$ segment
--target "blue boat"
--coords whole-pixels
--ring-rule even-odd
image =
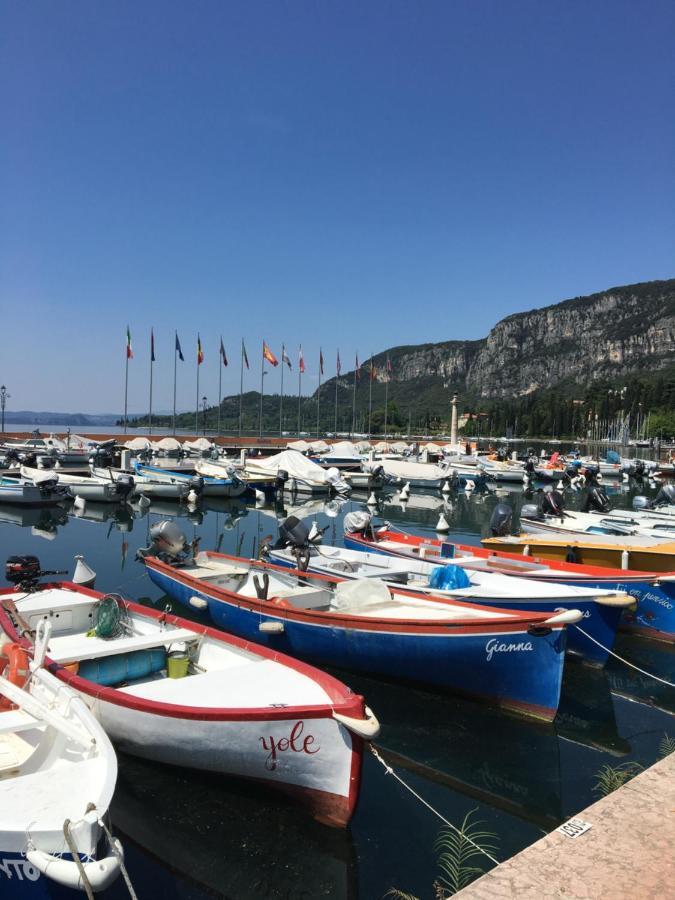
[[[495,609],[393,589],[378,581],[349,582],[213,552],[199,553],[193,560],[148,556],[144,559],[150,577],[165,593],[187,607],[208,610],[213,623],[229,632],[314,662],[442,688],[510,710],[551,722],[558,708],[566,642],[566,626],[582,617],[576,610],[553,614]]]
[[[197,494],[201,493],[205,496],[238,497],[244,494],[248,489],[248,485],[234,474],[224,477],[196,476],[189,472],[144,464],[139,462],[134,462],[134,470],[140,475],[152,478],[157,481],[162,481],[172,484],[188,484],[192,486]]]

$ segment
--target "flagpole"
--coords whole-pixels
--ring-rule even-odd
[[[200,371],[199,359],[197,359],[197,366],[196,389],[196,403],[195,426],[195,436],[197,436],[199,428],[198,422],[199,410],[199,377]]]
[[[243,362],[244,344],[242,337],[241,348],[240,378],[240,393],[239,416],[239,435],[241,438],[242,432],[242,411],[243,389],[243,374],[244,360]]]
[[[388,372],[387,375],[387,379],[385,382],[385,404],[384,427],[384,439],[386,442],[387,436],[387,427],[388,405]]]
[[[369,378],[369,399],[368,422],[368,440],[370,440],[371,434],[371,426],[372,404],[372,390],[373,376],[374,368],[373,370],[374,362],[372,353],[371,351],[371,356]]]
[[[219,379],[218,402],[217,431],[219,437],[221,433],[221,411],[222,389],[222,376],[223,360],[221,351],[219,348]],[[222,335],[221,337],[221,348],[222,346]]]
[[[283,406],[284,384],[284,376],[285,356],[285,345],[282,343],[281,370],[281,377],[280,400],[280,426],[279,435],[282,436],[283,430]]]
[[[301,416],[301,380],[302,372],[299,364],[298,371],[298,422],[297,429],[298,437],[300,436]]]
[[[177,330],[175,333],[174,356],[174,372],[173,395],[173,434],[176,435],[176,391],[177,369]]]
[[[129,361],[128,350],[126,350],[125,355],[126,355],[125,372],[125,388],[124,411],[124,433],[127,434],[127,410],[128,388],[128,363]]]
[[[321,381],[322,359],[322,352],[320,348],[319,383],[318,381],[317,402],[317,441],[320,436],[320,397]]]
[[[334,434],[337,438],[338,416],[338,390],[339,370],[336,366],[335,394],[335,411],[334,430]],[[339,357],[339,350],[338,352],[338,359]]]
[[[264,377],[265,372],[264,371],[265,356],[264,355],[264,340],[263,343],[261,358],[261,379],[260,402],[259,429],[259,439],[262,439],[262,428],[263,406],[263,399]]]
[[[152,434],[152,407],[153,385],[154,341],[154,334],[151,329],[151,344],[150,367],[150,377],[149,400],[149,433]]]
[[[351,437],[354,438],[355,428],[356,406],[356,395],[357,373],[357,369],[355,366],[354,372],[353,395],[352,423],[351,433]]]

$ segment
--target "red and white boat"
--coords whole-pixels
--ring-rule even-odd
[[[361,697],[331,676],[295,659],[205,626],[69,583],[42,584],[30,592],[17,588],[0,591],[0,626],[12,639],[28,647],[28,636],[42,619],[53,625],[45,665],[83,698],[120,750],[163,763],[255,779],[295,795],[317,819],[331,825],[346,826],[354,812],[359,792],[364,739],[375,737],[380,727]]]

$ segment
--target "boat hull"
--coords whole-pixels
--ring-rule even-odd
[[[546,635],[534,636],[528,633],[527,626],[502,623],[494,626],[450,629],[446,626],[429,624],[416,628],[408,620],[395,623],[359,617],[335,617],[335,621],[300,621],[290,618],[287,612],[267,612],[267,607],[209,586],[152,558],[145,561],[151,578],[167,594],[189,609],[191,597],[198,596],[206,600],[212,621],[220,628],[286,653],[315,662],[446,689],[507,709],[549,721],[555,717],[560,695],[566,638],[565,629],[555,628]],[[260,625],[265,622],[283,625],[281,633],[261,632]]]

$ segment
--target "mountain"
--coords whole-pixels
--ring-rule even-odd
[[[42,425],[75,426],[79,428],[90,426],[102,427],[115,425],[119,418],[119,414],[92,414],[21,410],[5,410],[5,422],[11,424]]]
[[[591,417],[605,422],[630,415],[634,425],[650,411],[675,409],[675,279],[617,287],[506,317],[495,325],[484,339],[398,346],[382,352],[363,362],[355,389],[353,371],[337,378],[329,378],[320,388],[321,431],[334,430],[337,395],[337,431],[350,431],[355,397],[357,432],[366,430],[369,406],[373,432],[382,429],[386,393],[388,400],[387,427],[427,431],[447,427],[451,394],[458,391],[462,409],[484,417],[493,433],[502,433],[509,428],[520,434],[574,434],[584,432]],[[259,394],[251,392],[243,397],[244,430],[258,428]],[[279,397],[273,395],[264,397],[263,429],[279,431]],[[238,423],[239,396],[224,398],[221,409],[221,425],[229,431]],[[300,401],[301,430],[316,431],[316,395]],[[290,395],[285,401],[284,429],[297,430],[297,400]],[[212,428],[218,410],[207,411],[207,425]],[[375,370],[370,381],[371,363]]]

